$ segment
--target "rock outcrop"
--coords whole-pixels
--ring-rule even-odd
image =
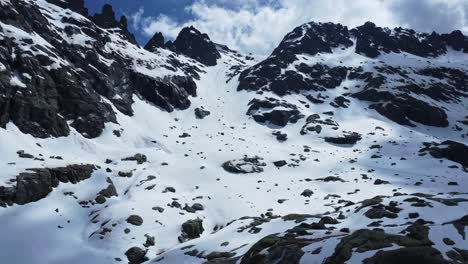
[[[83,16],[74,16],[69,12],[64,14],[60,21],[54,21],[45,10],[42,13],[38,3],[27,1],[13,1],[4,3],[0,11],[0,20],[4,26],[0,27],[0,89],[0,127],[5,128],[7,123],[12,122],[24,133],[43,138],[68,136],[71,126],[84,136],[90,138],[98,137],[108,122],[118,123],[111,104],[119,111],[127,115],[132,115],[133,94],[136,94],[167,111],[178,109],[187,109],[190,105],[189,96],[196,96],[196,85],[192,78],[197,78],[198,67],[182,62],[176,56],[160,56],[146,51],[140,48],[127,28],[127,19],[123,16],[118,22],[111,6],[106,4],[101,12],[89,18],[82,1],[62,1],[50,0],[40,5],[55,5],[78,12]],[[21,38],[15,37],[15,32],[24,32]],[[155,72],[167,72],[161,76]],[[144,54],[136,58],[135,54]],[[180,72],[187,73],[180,76]]]
[[[90,178],[96,167],[93,165],[70,165],[66,167],[35,169],[30,169],[29,172],[20,173],[16,178],[16,186],[12,187],[0,187],[0,206],[12,205],[14,203],[22,205],[40,200],[46,197],[54,188],[58,186],[60,182],[65,183],[71,183],[75,184],[87,179]]]

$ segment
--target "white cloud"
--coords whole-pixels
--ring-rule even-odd
[[[186,8],[184,12],[189,12],[193,19],[180,23],[169,17],[165,16],[140,18],[143,31],[146,35],[151,36],[156,32],[162,32],[166,37],[175,38],[180,30],[185,26],[191,25],[208,34],[213,41],[225,44],[234,49],[259,54],[269,54],[280,42],[283,36],[301,24],[312,21],[341,23],[350,27],[361,25],[367,21],[371,21],[381,26],[404,26],[426,31],[450,31],[456,29],[468,30],[468,1],[463,0],[325,0],[199,0]]]
[[[144,9],[142,8],[141,8],[135,13],[130,15],[130,19],[133,29],[138,30],[140,26],[141,22],[143,18],[144,13]]]

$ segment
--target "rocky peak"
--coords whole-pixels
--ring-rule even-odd
[[[102,13],[96,13],[92,18],[93,22],[94,22],[99,26],[103,28],[111,28],[118,27],[118,23],[115,18],[115,13],[112,6],[108,4],[105,4],[102,9]]]
[[[126,17],[127,16],[122,15],[119,22],[120,27],[125,30],[128,30],[128,21]]]
[[[468,53],[468,36],[465,36],[460,30],[456,30],[448,34],[442,34],[441,36],[447,44],[451,46],[454,49],[459,51],[463,51],[464,53]]]
[[[178,52],[196,60],[206,65],[211,66],[216,65],[217,59],[221,57],[217,49],[215,44],[211,41],[207,34],[202,33],[196,29],[192,26],[183,28],[174,42],[174,46],[177,52]]]
[[[145,49],[152,52],[156,50],[157,48],[161,48],[165,47],[165,41],[164,37],[161,32],[158,32],[154,34],[154,35],[144,47],[144,49]]]
[[[128,31],[128,22],[126,16],[121,16],[119,21],[116,20],[115,13],[112,6],[108,4],[104,4],[101,14],[97,13],[92,17],[89,18],[98,26],[102,28],[108,29],[113,28],[118,28],[122,29],[123,34],[127,40],[136,45],[138,44],[133,34]]]
[[[85,6],[84,0],[47,0],[47,2],[54,4],[65,9],[69,9],[82,15],[86,17],[88,16],[88,10]]]
[[[0,8],[0,90],[0,128],[5,128],[10,121],[23,132],[40,138],[68,136],[72,128],[85,137],[92,138],[100,136],[107,122],[117,123],[116,113],[111,105],[123,114],[132,115],[133,94],[136,94],[164,110],[185,109],[190,106],[189,96],[196,96],[196,85],[192,78],[196,73],[196,68],[189,63],[181,62],[174,56],[156,56],[136,46],[133,36],[126,30],[127,20],[124,16],[117,23],[112,7],[105,5],[101,14],[86,18],[77,18],[73,10],[64,12],[48,5],[40,6],[33,1],[0,2],[9,8]],[[26,31],[31,37],[18,37],[17,31]],[[64,30],[67,34],[60,35],[62,23],[67,24]],[[180,70],[186,72],[187,76],[174,75]],[[60,12],[63,16],[54,17],[49,14]],[[49,20],[60,19],[61,23],[49,23]],[[78,44],[73,39],[89,39]],[[157,75],[163,67],[167,70],[163,74]],[[61,5],[66,5],[66,1],[57,1]],[[135,57],[135,51],[144,56]],[[103,26],[112,28],[104,31]],[[39,35],[43,41],[37,41]],[[102,100],[104,96],[109,102]]]
[[[420,33],[410,29],[405,29],[400,27],[393,29],[379,27],[371,22],[366,22],[365,24],[356,28],[351,30],[351,34],[356,38],[356,52],[360,54],[371,58],[375,58],[384,53],[388,53],[392,52],[396,53],[405,52],[418,56],[425,57],[435,57],[446,53],[448,47],[464,52],[468,52],[468,39],[459,31],[455,31],[449,34],[438,34],[434,32],[430,34],[424,33]]]
[[[341,46],[348,47],[353,44],[350,38],[348,28],[340,24],[328,23],[318,23],[312,22],[300,26],[296,28],[291,32],[287,34],[278,47],[274,50],[273,55],[281,55],[285,53],[314,55],[318,53],[332,53],[332,49]]]

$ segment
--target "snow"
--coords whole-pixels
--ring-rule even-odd
[[[23,83],[18,75],[13,75],[15,76],[11,77],[10,81],[10,85],[15,86],[22,87],[20,88],[25,88],[27,87],[26,84]]]
[[[225,84],[229,58],[223,57],[217,66],[208,68],[197,83],[199,96],[193,99],[189,110],[165,113],[135,96],[133,107],[135,114],[131,117],[118,113],[118,124],[108,124],[103,134],[95,140],[86,139],[73,130],[69,137],[50,139],[36,139],[21,133],[10,123],[6,130],[0,130],[2,160],[14,162],[18,165],[5,167],[3,180],[7,181],[26,168],[59,166],[69,162],[98,164],[103,167],[91,179],[76,186],[62,185],[44,200],[23,207],[15,206],[0,211],[1,232],[9,238],[7,248],[23,243],[25,248],[33,248],[39,238],[47,247],[60,244],[62,239],[70,238],[59,255],[44,254],[41,248],[21,255],[25,262],[40,258],[46,263],[83,263],[77,256],[86,255],[90,262],[108,263],[115,257],[126,258],[122,255],[128,247],[144,243],[146,232],[157,237],[156,247],[148,252],[150,258],[164,257],[161,263],[172,263],[186,257],[178,252],[186,243],[180,244],[177,240],[182,222],[198,217],[202,218],[205,231],[200,239],[188,242],[208,251],[233,249],[245,243],[253,243],[267,234],[293,227],[293,222],[276,221],[262,225],[262,232],[255,235],[246,235],[235,231],[243,222],[238,222],[211,235],[209,230],[244,216],[256,216],[272,208],[275,214],[304,213],[321,213],[330,209],[321,199],[330,194],[340,194],[343,199],[358,201],[378,195],[392,195],[392,190],[398,186],[400,192],[412,193],[416,192],[437,193],[446,188],[444,181],[430,182],[425,179],[436,176],[459,182],[459,186],[452,186],[450,191],[464,191],[467,182],[462,173],[446,168],[453,162],[445,161],[443,166],[431,159],[415,155],[422,141],[441,140],[424,133],[390,123],[386,119],[365,110],[362,102],[354,100],[346,111],[336,111],[334,118],[340,125],[340,131],[356,131],[366,136],[378,126],[385,128],[370,139],[365,138],[352,148],[345,148],[324,143],[322,137],[335,131],[325,131],[319,136],[298,136],[302,122],[289,125],[282,130],[288,134],[289,140],[281,144],[271,135],[272,129],[256,123],[245,115],[250,100],[258,96],[254,93],[236,92],[237,79]],[[98,205],[95,213],[77,206],[77,201],[62,195],[67,190],[73,190],[80,200],[93,199],[96,193],[106,186],[105,175],[111,176],[120,196],[110,199],[106,207]],[[244,175],[229,174],[220,167],[227,160],[242,158],[245,154],[262,156],[267,164],[264,173]],[[150,208],[171,203],[174,197],[182,204],[202,203],[206,210],[192,214],[179,215],[180,209],[168,208],[162,213],[156,213]],[[291,153],[303,153],[303,144],[310,145],[314,151],[307,154],[308,160],[300,163],[298,167],[275,168],[271,162],[283,159],[289,160]],[[392,185],[384,185],[370,189],[371,182],[353,182],[369,169],[376,169],[375,178],[391,181]],[[17,159],[16,151],[21,148],[34,155],[41,153],[46,157],[59,154],[65,161],[47,159],[43,162]],[[132,228],[131,236],[123,235],[125,219],[131,214],[139,214],[145,221],[141,227]],[[322,177],[336,173],[349,183],[333,183],[315,182],[311,185],[305,184],[301,179]],[[380,153],[386,158],[374,160],[369,158],[372,152],[365,150],[374,140],[385,145]],[[119,160],[135,153],[143,153],[148,156],[148,162],[141,166]],[[107,225],[118,224],[103,240],[89,235],[101,229],[101,223],[110,220]],[[306,115],[335,109],[330,106],[313,106],[301,109]],[[201,120],[194,118],[193,109],[202,106],[212,114]],[[307,187],[315,191],[308,204],[299,194]],[[114,160],[112,174],[104,173],[106,157]],[[133,170],[133,178],[118,178],[115,172]],[[389,164],[402,156],[409,157],[409,161],[400,161],[397,169]],[[282,98],[298,105],[299,94]],[[149,175],[155,175],[157,180],[138,184]],[[176,194],[161,192],[168,186],[176,188]],[[5,219],[10,219],[13,215],[22,221],[5,224]],[[115,128],[124,131],[119,139],[112,134]],[[352,164],[340,162],[356,157],[360,162]],[[426,183],[421,187],[410,184],[420,179]],[[4,258],[17,257],[18,252],[10,251]],[[192,136],[183,140],[178,137],[185,131]],[[223,241],[230,241],[228,248],[218,248]],[[157,184],[152,192],[144,189],[152,184]],[[22,226],[29,226],[24,233],[16,231]],[[391,140],[398,141],[400,145],[384,144]],[[100,223],[93,224],[88,220],[95,217]],[[63,222],[68,218],[73,220],[70,226]],[[62,217],[52,211],[59,207]],[[282,204],[277,203],[278,199],[288,199]],[[247,251],[248,245],[237,253]],[[352,149],[363,149],[358,154]],[[330,92],[341,93],[340,88]],[[358,193],[350,194],[356,189],[361,189]],[[59,224],[66,228],[56,229]],[[321,162],[312,162],[317,157]],[[169,166],[161,166],[164,161]]]
[[[447,198],[467,198],[468,181],[466,172],[459,168],[448,168],[456,163],[418,155],[422,142],[441,141],[449,139],[467,143],[460,133],[449,129],[420,126],[413,128],[398,125],[368,109],[368,104],[352,98],[349,108],[340,111],[328,104],[331,100],[347,91],[344,87],[355,87],[359,82],[347,80],[338,88],[326,91],[329,97],[324,104],[306,107],[300,103],[304,95],[287,95],[280,99],[296,105],[306,117],[312,114],[334,111],[333,120],[340,124],[338,132],[325,126],[321,134],[299,135],[305,119],[281,129],[289,135],[287,141],[280,144],[272,134],[275,129],[257,123],[247,115],[248,104],[253,98],[278,97],[267,92],[261,96],[255,93],[237,90],[238,76],[226,83],[231,66],[257,63],[253,61],[242,62],[235,54],[224,52],[215,67],[205,67],[185,57],[160,48],[155,54],[123,41],[118,33],[107,32],[111,38],[104,52],[123,54],[135,71],[154,78],[162,78],[168,75],[186,75],[181,68],[170,69],[165,67],[174,58],[182,63],[203,69],[197,82],[197,97],[191,98],[191,107],[186,110],[167,113],[134,95],[133,116],[125,116],[116,109],[118,124],[108,123],[102,135],[95,139],[87,139],[73,129],[68,137],[39,139],[23,133],[11,122],[0,130],[0,186],[14,186],[14,177],[29,168],[65,166],[69,164],[90,163],[101,167],[91,178],[77,184],[61,184],[43,200],[23,206],[17,205],[0,209],[0,258],[10,263],[77,263],[115,263],[114,258],[126,259],[124,254],[127,249],[145,243],[145,234],[156,236],[156,245],[147,252],[150,259],[161,259],[160,263],[203,263],[204,259],[192,258],[182,253],[185,246],[194,245],[200,251],[235,251],[238,256],[242,255],[258,240],[270,234],[284,232],[298,224],[278,218],[260,225],[260,233],[238,232],[245,226],[251,223],[252,219],[240,219],[246,216],[257,217],[271,209],[275,215],[300,214],[328,214],[336,218],[339,198],[356,203],[379,195],[389,196],[383,204],[393,201],[403,203],[404,214],[417,210],[423,219],[438,219],[431,227],[430,237],[442,253],[450,249],[441,240],[448,235],[462,248],[468,248],[468,244],[451,225],[444,225],[468,211],[468,202],[450,207],[431,200],[433,208],[413,208],[402,202],[406,197],[393,197],[394,192],[439,194]],[[356,66],[370,64],[383,60],[390,65],[421,68],[427,65],[425,59],[407,54],[385,54],[374,60],[355,54],[353,46],[347,49],[338,48],[331,54],[303,55],[289,68],[301,63],[314,64],[319,62],[332,66]],[[367,227],[371,220],[363,215],[365,210],[356,213],[352,209],[330,235],[320,231],[310,235],[314,238],[328,238],[304,248],[305,253],[323,247],[319,255],[306,254],[301,263],[314,263],[331,255],[343,234],[337,230],[346,227],[353,231]],[[220,167],[225,161],[240,159],[245,155],[262,157],[267,164],[262,173],[232,175]],[[182,222],[199,217],[205,229],[200,238],[183,243],[178,243]],[[37,34],[30,34],[10,25],[1,24],[4,36],[20,39],[33,38],[34,45],[41,45],[54,54],[54,48]],[[119,195],[111,198],[104,204],[83,208],[78,202],[94,200],[98,192],[107,186],[107,177],[112,179]],[[322,137],[341,135],[343,131],[356,131],[364,136],[355,146],[340,146],[325,143]],[[62,28],[61,17],[70,15],[77,19],[86,19],[79,15],[59,8],[40,0],[38,4],[50,15],[54,27]],[[459,52],[452,50],[432,61],[438,65],[468,68]],[[450,121],[460,120],[466,115],[468,102],[465,97],[460,105],[437,103],[447,108]],[[175,199],[183,206],[201,202],[205,209],[192,214],[169,206]],[[394,228],[386,228],[386,232],[398,234],[409,220],[399,216],[384,223],[399,225]],[[139,214],[145,222],[139,227],[127,225],[126,218],[132,214]],[[149,161],[139,165],[132,161],[121,160],[137,153],[144,153]],[[196,119],[193,110],[200,106],[212,113],[203,119]],[[374,252],[354,253],[350,263],[359,263]],[[85,47],[89,39],[79,35],[65,40]],[[18,158],[17,150],[23,150],[45,161]],[[27,75],[14,75],[9,82],[19,87],[26,87],[21,78]],[[332,175],[338,176],[346,182],[324,182],[315,180]],[[271,162],[283,160],[298,166],[277,168]],[[380,159],[370,158],[378,151],[368,149],[373,144],[381,144]],[[311,189],[314,193],[309,199],[300,195],[304,189]],[[131,178],[118,177],[118,171],[134,172]],[[388,185],[374,186],[374,179],[390,181]],[[98,234],[104,226],[113,230],[100,238]],[[99,60],[109,67],[114,62],[100,55]],[[55,57],[55,67],[68,63]],[[162,214],[153,210],[154,205],[164,207]],[[162,192],[168,187],[175,187],[176,193]],[[458,186],[446,186],[449,181],[458,181]],[[181,133],[190,133],[190,138],[180,138]],[[121,130],[121,137],[115,137],[114,130]],[[362,180],[362,174],[369,174],[370,180]],[[65,192],[73,192],[78,199],[68,196]],[[150,174],[157,179],[144,182]],[[311,152],[304,152],[304,145],[310,146]],[[51,156],[62,156],[63,160],[52,159]],[[130,234],[125,234],[125,228],[131,228]],[[112,159],[112,164],[106,164],[105,159]],[[213,232],[214,227],[222,227],[219,231]],[[220,245],[229,240],[229,246]],[[414,183],[419,181],[424,183],[419,186]],[[335,199],[329,195],[341,195]],[[318,219],[306,219],[308,223]],[[287,199],[279,204],[278,199]],[[8,1],[0,0],[2,5]]]

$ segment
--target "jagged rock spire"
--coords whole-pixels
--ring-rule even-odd
[[[165,46],[165,40],[163,34],[160,32],[158,32],[154,34],[154,35],[144,47],[144,49],[148,50],[149,51],[154,51],[158,48],[164,48]]]
[[[217,59],[221,57],[214,43],[210,39],[206,33],[202,33],[192,26],[183,28],[174,42],[174,45],[177,51],[187,56],[197,60],[208,66],[216,65]]]

